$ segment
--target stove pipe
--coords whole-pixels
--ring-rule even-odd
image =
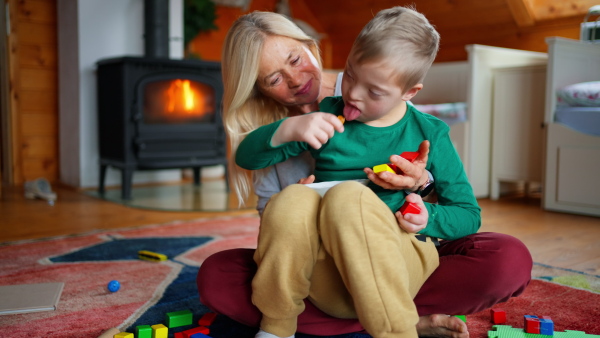
[[[145,56],[152,58],[169,58],[169,0],[145,0],[144,7]]]

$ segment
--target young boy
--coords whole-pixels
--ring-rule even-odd
[[[329,190],[322,199],[308,187],[293,185],[272,197],[263,214],[257,250],[255,254],[258,270],[253,282],[253,301],[263,314],[261,329],[256,337],[294,337],[297,316],[305,309],[302,300],[307,297],[321,310],[335,317],[357,318],[373,337],[416,337],[417,312],[412,299],[439,262],[433,241],[429,238],[455,239],[476,232],[480,225],[480,211],[459,158],[449,138],[449,127],[435,117],[421,113],[406,103],[423,87],[422,82],[436,55],[439,45],[439,35],[423,15],[409,8],[396,7],[380,12],[366,25],[357,38],[348,57],[342,84],[342,97],[326,98],[320,105],[321,112],[284,119],[257,129],[248,135],[237,149],[236,164],[250,170],[265,168],[309,150],[316,161],[315,174],[317,182],[362,179],[376,165],[388,162],[389,156],[417,150],[422,140],[430,140],[431,146],[427,168],[435,178],[439,204],[424,203],[420,196],[369,185],[378,198],[367,188],[355,182],[343,183]],[[407,200],[421,206],[420,214],[393,215]],[[344,114],[346,124],[342,123],[336,116]]]

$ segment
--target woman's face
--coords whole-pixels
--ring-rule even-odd
[[[294,39],[280,36],[268,36],[265,42],[260,60],[258,78],[256,83],[259,90],[265,95],[286,106],[304,105],[314,103],[318,98],[321,82],[321,71],[315,58],[305,44]]]

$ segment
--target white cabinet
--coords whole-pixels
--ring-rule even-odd
[[[546,65],[540,66],[531,66],[504,68],[497,68],[494,73],[491,154],[490,191],[490,198],[494,200],[499,198],[501,190],[500,182],[530,183],[542,183],[544,140],[544,132],[543,128],[546,78]]]

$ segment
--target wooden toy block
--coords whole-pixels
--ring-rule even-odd
[[[402,215],[409,214],[420,214],[421,210],[416,204],[412,203],[407,201],[407,202],[404,203],[400,209],[400,211]]]
[[[180,310],[182,311],[171,312],[167,313],[165,321],[168,328],[173,328],[187,325],[191,325],[193,321],[193,313],[189,310]]]
[[[199,333],[204,334],[209,334],[210,330],[208,328],[204,327],[200,326],[202,327],[198,327],[188,330],[182,332],[184,338],[191,338],[193,334],[194,335]]]
[[[464,322],[466,323],[467,321],[466,315],[456,315],[454,316],[460,319]]]
[[[382,165],[377,165],[373,167],[373,172],[376,174],[378,174],[385,171],[392,172],[390,173],[396,174],[396,172],[391,168],[389,164],[380,164]]]
[[[198,323],[199,326],[210,326],[214,321],[218,314],[209,312],[209,313],[204,314],[199,320]]]
[[[502,324],[506,323],[506,313],[504,310],[497,308],[492,308],[490,311],[491,315],[491,319],[492,323],[497,324]]]
[[[142,250],[138,251],[138,258],[144,260],[156,262],[164,261],[168,259],[166,255],[149,251],[145,250]]]
[[[152,338],[167,338],[168,336],[168,329],[165,325],[161,324],[151,325],[152,331]]]
[[[538,317],[536,316],[529,315],[525,315],[524,318],[524,325],[525,331],[526,333],[530,333],[539,334],[540,332],[540,321]]]
[[[184,338],[184,334],[181,332],[176,332],[178,333],[174,333],[174,338]]]
[[[134,334],[132,333],[125,332],[121,332],[119,333],[114,335],[114,338],[134,338]]]
[[[417,152],[403,152],[400,156],[406,159],[412,163],[419,155],[421,153]]]
[[[539,321],[540,319],[540,333],[543,335],[554,335],[554,324],[550,317],[546,316],[540,316]]]
[[[141,326],[136,326],[136,337],[139,338],[152,338],[152,333],[153,331],[151,326],[149,325],[139,325]]]

